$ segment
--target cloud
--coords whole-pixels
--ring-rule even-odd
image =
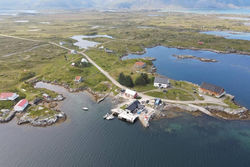
[[[185,8],[233,8],[246,7],[250,7],[250,0],[0,0],[0,8],[17,8],[22,9],[27,8],[31,9],[32,8],[85,8],[128,8],[133,9],[154,8],[161,8],[174,7],[179,6]]]

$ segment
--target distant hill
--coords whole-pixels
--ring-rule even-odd
[[[150,9],[167,8],[171,7],[180,8],[231,8],[250,7],[250,0],[0,0],[0,9],[33,9],[56,8],[72,9],[79,8],[97,8],[114,9],[118,8],[137,9]]]

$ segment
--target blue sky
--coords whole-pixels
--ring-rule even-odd
[[[246,7],[250,7],[250,0],[0,0],[0,8],[57,8],[112,8],[159,8],[172,7],[193,8],[233,8]]]

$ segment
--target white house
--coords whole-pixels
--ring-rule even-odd
[[[154,82],[154,86],[160,88],[166,88],[170,86],[169,78],[162,76],[157,76],[156,78],[155,76]]]
[[[28,105],[28,100],[24,99],[20,100],[14,107],[14,110],[18,112],[21,112],[25,110],[25,109]]]
[[[77,54],[77,51],[75,50],[71,50],[71,54]]]
[[[125,96],[129,97],[130,98],[136,98],[138,94],[136,93],[138,92],[128,89],[126,89],[125,92]]]
[[[88,63],[88,61],[84,58],[82,58],[81,61],[83,63]]]
[[[18,98],[20,96],[18,94],[9,92],[5,92],[7,93],[1,93],[0,96],[0,101],[3,100],[11,100],[12,101]]]

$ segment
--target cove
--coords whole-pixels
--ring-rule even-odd
[[[169,48],[161,46],[152,48],[146,49],[146,53],[142,55],[136,55],[132,54],[122,58],[125,59],[137,58],[148,57],[153,57],[157,59],[154,62],[154,64],[157,68],[157,73],[167,76],[173,79],[180,80],[184,80],[192,82],[198,84],[205,82],[211,83],[223,87],[229,93],[235,96],[236,102],[250,109],[250,56],[245,55],[231,54],[221,54],[213,52],[207,51],[185,49]],[[218,60],[218,62],[216,63],[201,62],[197,60],[189,59],[179,60],[171,55],[173,54],[180,55],[192,55],[197,57],[201,57]]]

